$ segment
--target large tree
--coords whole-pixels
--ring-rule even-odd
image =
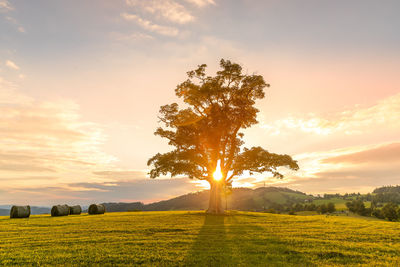
[[[185,108],[179,108],[177,103],[161,106],[159,119],[165,127],[159,127],[154,133],[169,140],[169,145],[174,146],[174,150],[162,154],[158,153],[147,161],[152,168],[149,173],[151,178],[169,174],[173,177],[183,175],[193,179],[206,180],[210,185],[210,196],[208,212],[218,214],[224,212],[221,198],[222,188],[232,185],[232,180],[247,171],[251,174],[269,172],[279,178],[284,177],[277,168],[284,166],[294,170],[298,170],[297,162],[288,155],[282,155],[271,153],[260,147],[242,148],[244,134],[240,131],[258,123],[256,116],[259,111],[255,106],[256,101],[265,97],[264,89],[269,86],[261,75],[250,75],[243,73],[241,65],[222,59],[220,63],[221,70],[217,72],[215,76],[207,76],[205,71],[207,66],[205,64],[201,65],[195,70],[187,72],[188,79],[176,87],[175,91],[176,95],[183,100]],[[221,171],[220,177],[214,174],[217,168],[217,164]]]

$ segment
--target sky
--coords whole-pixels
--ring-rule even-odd
[[[238,177],[234,183],[236,187],[282,186],[312,194],[355,192],[369,192],[379,186],[400,184],[400,16],[400,2],[396,0],[379,1],[365,0],[338,1],[318,0],[236,0],[89,0],[85,1],[19,0],[0,0],[0,204],[50,205],[63,203],[86,204],[97,202],[141,201],[146,203],[204,189],[207,185],[182,177],[149,179],[146,161],[156,153],[171,150],[166,141],[152,134],[159,125],[157,117],[159,106],[178,101],[173,89],[186,78],[186,72],[207,63],[210,76],[218,70],[218,62],[222,58],[241,64],[246,73],[262,75],[271,86],[266,91],[266,98],[257,103],[259,124],[245,131],[245,147],[259,145],[272,152],[290,155],[299,162],[300,171],[285,171],[285,179],[279,180],[268,174]]]

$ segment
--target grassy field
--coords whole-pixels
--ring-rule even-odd
[[[10,219],[6,217],[0,217],[0,265],[136,265],[140,264],[151,265],[184,265],[223,266],[241,265],[286,266],[356,265],[373,266],[400,266],[400,223],[380,221],[370,221],[357,218],[329,216],[298,216],[243,212],[232,212],[226,216],[208,216],[201,212],[133,212],[129,213],[113,213],[91,216],[86,215],[62,217],[33,216],[29,219]]]

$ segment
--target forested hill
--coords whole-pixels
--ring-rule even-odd
[[[286,206],[307,200],[308,199],[312,201],[313,197],[301,192],[292,190],[287,188],[269,187],[262,187],[257,189],[241,188],[234,188],[232,193],[228,197],[227,205],[228,209],[241,210],[248,210],[259,211],[270,208],[279,208],[282,206]],[[108,212],[121,211],[133,211],[137,210],[150,211],[179,210],[202,210],[207,208],[209,197],[209,190],[199,192],[191,193],[167,200],[148,204],[144,204],[140,202],[128,203],[104,203]]]
[[[400,186],[383,186],[385,187],[376,188],[373,192],[371,199],[371,201],[377,204],[382,203],[390,203],[388,202],[394,203],[398,205],[400,204]]]
[[[400,194],[400,186],[398,185],[396,186],[385,186],[374,189],[373,193],[377,194],[380,193],[396,193]]]

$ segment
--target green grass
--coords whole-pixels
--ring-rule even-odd
[[[29,219],[10,219],[6,217],[0,217],[0,265],[116,265],[170,265],[231,266],[236,265],[249,266],[253,265],[264,266],[313,266],[352,265],[375,266],[379,265],[400,266],[400,223],[380,221],[370,221],[358,218],[334,216],[299,216],[244,212],[232,212],[226,216],[208,216],[201,212],[130,212],[90,216],[86,215],[65,217],[33,216]]]

